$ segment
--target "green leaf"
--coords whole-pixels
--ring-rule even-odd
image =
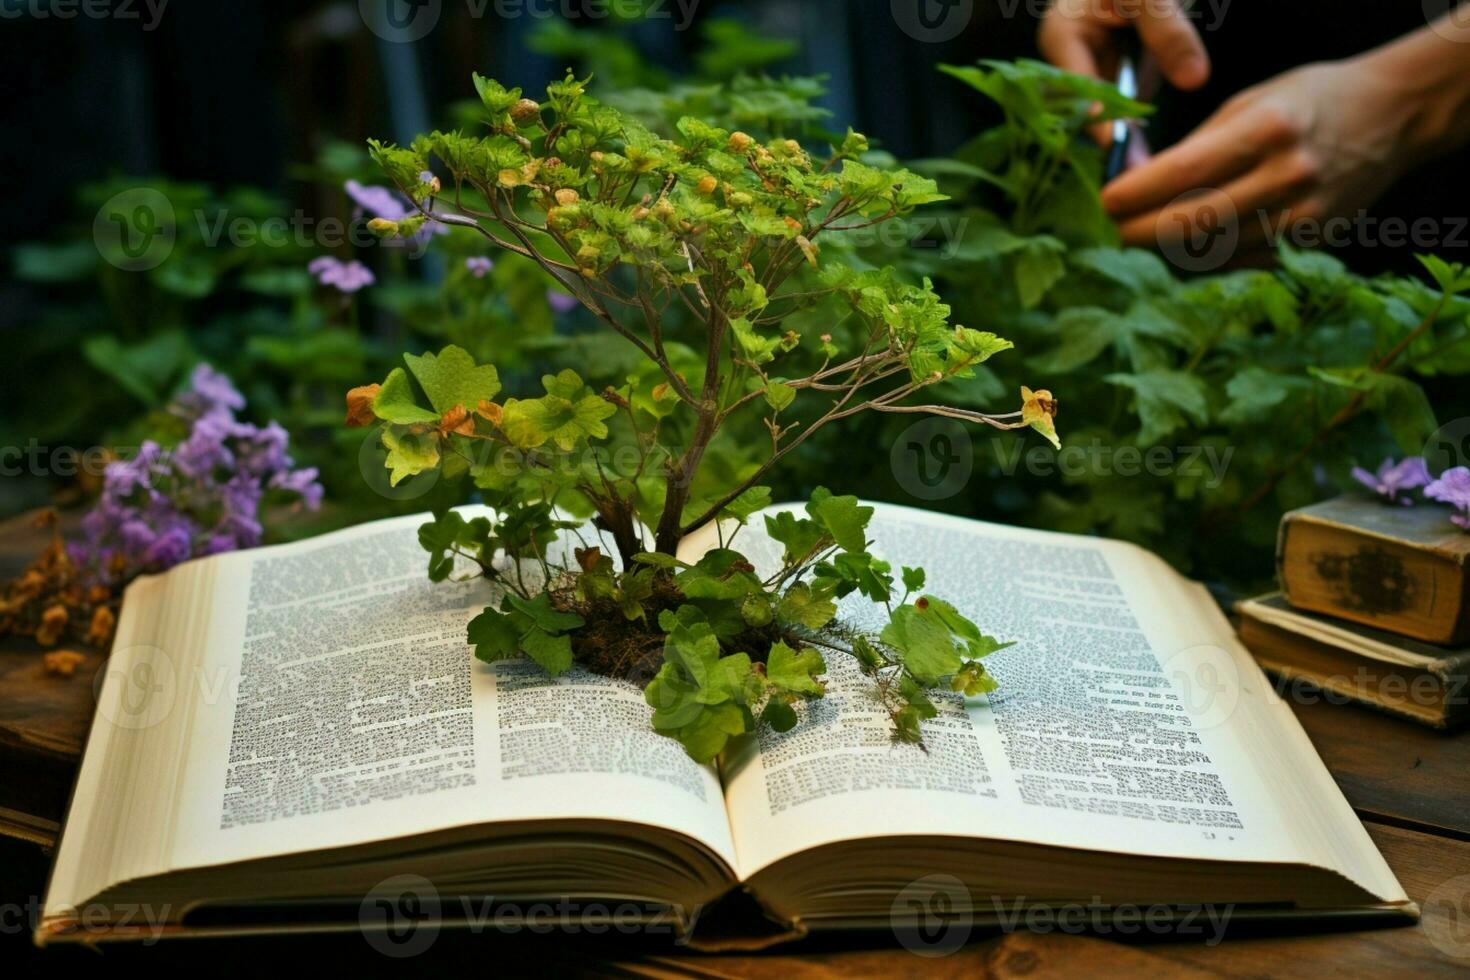
[[[570,637],[566,635],[553,635],[540,629],[532,629],[521,638],[521,646],[527,656],[538,664],[552,677],[558,676],[571,666],[573,656]]]
[[[951,690],[962,693],[967,697],[972,697],[995,690],[999,685],[988,673],[982,664],[968,660],[950,681]]]
[[[550,634],[560,633],[579,628],[585,625],[585,619],[574,613],[559,611],[552,606],[549,593],[541,592],[531,599],[526,600],[514,595],[507,596],[507,600],[513,609],[525,616],[538,629]]]
[[[797,518],[791,511],[781,511],[775,514],[767,514],[764,519],[767,532],[772,539],[784,545],[783,563],[790,565],[810,557],[819,544],[828,536],[823,527],[815,521]]]
[[[398,425],[421,424],[433,424],[438,422],[439,415],[418,405],[412,383],[404,368],[394,368],[381,386],[373,402],[373,411],[378,418]]]
[[[1017,288],[1023,308],[1030,309],[1038,305],[1046,294],[1065,272],[1065,266],[1060,252],[1049,248],[1028,248],[1019,254],[1015,262],[1014,271]]]
[[[784,733],[794,728],[798,721],[798,717],[793,707],[782,699],[772,698],[767,703],[761,714],[761,719],[778,733]]]
[[[806,582],[798,582],[787,590],[777,602],[776,614],[783,622],[797,624],[812,630],[818,630],[825,626],[836,616],[837,608],[829,595],[815,590]]]
[[[787,693],[805,696],[818,696],[824,693],[826,687],[816,677],[825,672],[826,666],[820,654],[814,648],[806,648],[798,652],[792,649],[783,642],[778,641],[770,648],[767,664],[767,677],[771,684],[779,690]]]
[[[458,512],[451,510],[437,516],[433,521],[421,525],[418,531],[418,539],[421,546],[430,553],[429,572],[430,580],[436,582],[445,580],[452,572],[455,562],[455,550],[461,550],[476,556],[481,555],[491,533],[491,526],[488,518],[480,517],[466,523]]]
[[[1130,388],[1135,394],[1141,429],[1138,439],[1140,444],[1155,445],[1186,424],[1187,419],[1203,426],[1208,421],[1209,409],[1205,383],[1197,376],[1180,371],[1158,370],[1133,374],[1114,373],[1103,377],[1107,383]]]
[[[818,487],[812,494],[806,510],[845,552],[862,552],[866,547],[865,530],[875,508],[859,505],[857,496],[834,496],[826,488]]]
[[[1467,272],[1466,266],[1460,263],[1449,263],[1434,255],[1416,255],[1416,259],[1424,266],[1444,294],[1453,295],[1470,291],[1470,272]]]
[[[752,515],[770,504],[771,498],[771,488],[763,486],[755,486],[749,488],[723,507],[720,513],[721,518],[734,519],[743,526]]]
[[[684,746],[689,756],[697,762],[704,763],[710,762],[724,749],[730,737],[750,731],[750,718],[748,710],[732,703],[723,703],[704,707],[692,721],[678,729],[675,736]]]
[[[420,356],[405,355],[405,360],[439,417],[460,405],[471,411],[483,400],[492,400],[501,390],[497,369],[491,364],[476,366],[474,358],[462,348],[452,345],[445,348],[437,356],[430,352]]]
[[[83,343],[83,353],[89,363],[149,407],[156,407],[163,403],[171,386],[184,370],[197,356],[183,331],[168,330],[135,344],[124,345],[109,333],[90,337]]]
[[[13,270],[17,279],[36,282],[65,283],[85,281],[96,273],[99,255],[97,247],[90,237],[56,245],[35,243],[17,246],[13,253]]]
[[[395,487],[405,479],[436,468],[440,464],[441,458],[438,434],[433,431],[416,431],[405,427],[389,426],[382,431],[381,442],[388,451],[385,464],[390,471],[390,484]]]
[[[950,629],[935,612],[926,607],[923,599],[919,603],[902,605],[893,611],[890,621],[880,635],[880,640],[896,651],[908,672],[921,684],[932,687],[961,668],[961,657]]]
[[[889,563],[875,558],[867,552],[846,552],[836,555],[831,562],[817,565],[815,569],[816,580],[819,586],[842,598],[856,590],[876,602],[888,602],[892,592],[892,580]]]
[[[773,360],[781,345],[781,339],[777,337],[767,337],[758,333],[749,319],[745,317],[735,317],[729,323],[740,349],[747,359],[757,364],[764,364]]]
[[[487,663],[516,657],[522,652],[520,642],[521,632],[509,616],[491,607],[487,607],[468,624],[467,632],[468,642],[474,646],[476,658]]]
[[[1220,421],[1232,425],[1251,423],[1269,423],[1280,418],[1279,409],[1290,396],[1311,390],[1311,383],[1307,378],[1285,375],[1257,366],[1249,366],[1235,374],[1226,384],[1226,393],[1231,402],[1220,414]]]
[[[694,566],[679,573],[675,578],[675,582],[683,594],[690,599],[732,600],[763,591],[760,580],[745,556],[731,549],[713,549],[705,554]]]
[[[660,626],[667,631],[663,666],[645,690],[645,701],[654,708],[653,721],[654,729],[680,741],[694,760],[705,763],[719,754],[731,736],[751,730],[754,722],[746,705],[748,681],[752,680],[750,658],[742,653],[721,657],[718,639],[698,611],[686,605],[676,613],[666,612],[660,616]]]
[[[926,580],[926,574],[924,568],[917,568],[903,567],[901,571],[901,578],[906,591],[911,592],[917,592],[923,588]]]
[[[788,407],[796,397],[796,389],[789,385],[780,382],[772,381],[765,386],[764,393],[765,400],[770,407],[779,412]]]
[[[513,445],[523,449],[536,448],[550,441],[563,451],[569,451],[591,438],[605,438],[609,433],[604,421],[617,411],[616,406],[590,390],[576,373],[568,369],[555,376],[547,375],[541,379],[548,395],[534,400],[509,400],[504,406],[502,428]]]

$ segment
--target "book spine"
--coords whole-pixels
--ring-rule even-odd
[[[1443,728],[1454,729],[1470,723],[1470,656],[1453,658],[1436,663],[1429,671],[1441,680],[1443,687],[1444,719]]]

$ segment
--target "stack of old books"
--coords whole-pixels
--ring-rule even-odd
[[[1287,684],[1306,682],[1323,693],[1366,703],[1435,728],[1450,728],[1470,720],[1470,578],[1467,574],[1470,535],[1450,522],[1443,508],[1431,506],[1402,507],[1348,495],[1286,514],[1281,524],[1277,550],[1277,570],[1281,591],[1238,604],[1240,637],[1261,665]]]

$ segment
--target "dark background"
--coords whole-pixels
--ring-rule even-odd
[[[902,159],[950,152],[989,121],[983,101],[934,71],[934,64],[990,57],[1034,56],[1035,15],[1043,0],[942,0],[974,4],[965,30],[943,44],[917,41],[897,25],[890,0],[693,0],[691,29],[681,30],[679,0],[659,0],[668,15],[619,26],[602,14],[609,0],[444,0],[437,27],[416,43],[388,43],[367,30],[355,0],[168,0],[155,25],[143,0],[109,0],[134,17],[37,16],[52,0],[0,0],[0,91],[6,95],[0,114],[0,213],[9,242],[38,238],[71,207],[73,188],[81,181],[120,174],[159,175],[226,186],[238,182],[267,186],[308,209],[310,185],[291,178],[329,139],[404,138],[433,124],[436,108],[465,96],[473,70],[534,90],[568,67],[525,48],[525,36],[549,16],[564,17],[579,30],[617,30],[673,75],[688,67],[704,20],[736,16],[764,34],[798,41],[801,54],[779,67],[794,74],[825,74],[831,90],[824,100],[837,127],[853,122]],[[1215,73],[1205,90],[1185,97],[1164,91],[1150,137],[1160,147],[1192,128],[1232,93],[1296,65],[1351,55],[1425,24],[1424,6],[1411,0],[1217,0],[1201,4],[1197,23],[1214,59]],[[1414,175],[1372,211],[1380,215],[1451,217],[1468,213],[1462,158]],[[1403,266],[1406,256],[1379,249],[1347,257],[1363,271]],[[507,19],[496,10],[528,11]]]

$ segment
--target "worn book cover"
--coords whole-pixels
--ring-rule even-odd
[[[1267,671],[1288,680],[1305,679],[1319,688],[1437,728],[1457,727],[1470,720],[1470,647],[1451,648],[1432,645],[1360,624],[1294,609],[1279,592],[1241,602],[1236,609],[1240,620],[1239,633],[1243,643]]]
[[[1343,496],[1285,514],[1281,523],[1277,552],[1278,578],[1286,600],[1299,609],[1328,614],[1433,644],[1455,646],[1470,643],[1470,585],[1465,570],[1470,553],[1470,535],[1453,525],[1445,508],[1431,505],[1404,507],[1356,496]]]

